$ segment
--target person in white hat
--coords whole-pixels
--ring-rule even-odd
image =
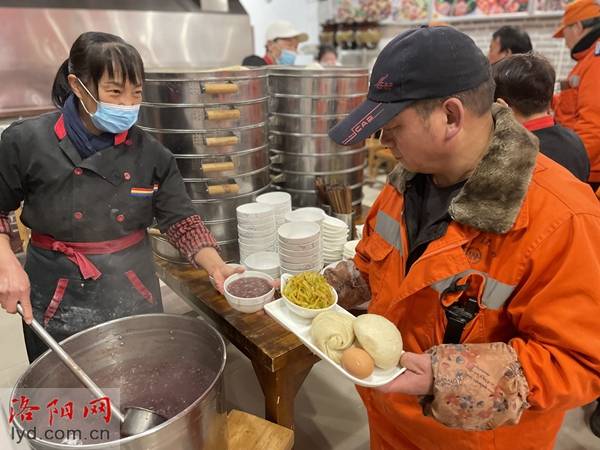
[[[299,44],[308,40],[308,34],[297,30],[290,22],[283,20],[279,20],[270,24],[266,32],[266,54],[262,58],[255,55],[248,56],[243,60],[242,65],[256,66],[280,64],[281,65],[294,65]]]

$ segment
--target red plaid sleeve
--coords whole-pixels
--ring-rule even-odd
[[[11,234],[11,230],[10,221],[8,215],[4,214],[0,214],[0,234],[6,234],[10,235]]]
[[[175,247],[195,266],[194,256],[201,249],[207,247],[212,247],[219,250],[218,244],[210,231],[204,224],[199,215],[192,215],[172,225],[166,232],[166,236],[170,243]]]

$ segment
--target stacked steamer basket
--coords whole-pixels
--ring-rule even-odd
[[[185,182],[185,186],[198,212],[219,243],[223,258],[228,261],[238,261],[236,209],[239,205],[254,201],[257,196],[269,189],[270,184],[267,130],[268,95],[266,70],[261,68],[240,70],[200,71],[146,71],[144,98],[140,111],[139,124],[172,151]],[[160,236],[155,236],[153,243],[156,254],[171,260],[181,259],[177,251]]]
[[[307,69],[299,67],[269,67],[269,85],[271,96],[269,137],[275,188],[291,193],[294,207],[319,205],[315,184],[316,177],[321,177],[327,185],[337,183],[351,187],[353,205],[360,205],[362,197],[363,174],[367,150],[363,143],[349,147],[338,146],[327,136],[328,130],[345,117],[366,98],[368,87],[368,70],[364,68],[345,68]]]

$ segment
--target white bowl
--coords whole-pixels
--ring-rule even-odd
[[[280,249],[285,253],[292,256],[296,256],[302,254],[306,254],[309,252],[316,252],[321,250],[321,244],[319,240],[309,243],[301,244],[297,245],[293,245],[287,244],[277,239],[277,244]]]
[[[250,270],[255,271],[259,271],[264,273],[269,272],[275,272],[279,271],[280,264],[279,259],[279,255],[274,252],[260,252],[249,255],[245,260],[244,265]]]
[[[359,239],[361,239],[363,234],[364,224],[362,225],[358,225],[355,227],[356,231],[356,237]]]
[[[209,281],[212,286],[216,289],[216,286],[214,278],[211,276],[209,276]],[[235,268],[240,267],[244,268],[245,267],[241,264],[230,263],[226,266],[237,267]]]
[[[236,208],[236,214],[239,220],[248,219],[267,218],[273,216],[273,210],[271,206],[254,202],[241,205]]]
[[[271,222],[262,222],[252,223],[238,222],[238,231],[241,230],[247,233],[262,233],[271,232],[275,233],[277,229],[275,221]]]
[[[299,222],[295,223],[287,223],[279,227],[278,231],[279,241],[291,247],[292,246],[303,244],[309,244],[315,242],[320,242],[320,228],[319,224],[310,222]]]
[[[321,254],[315,254],[307,256],[299,257],[291,257],[281,253],[279,255],[280,263],[290,268],[290,265],[301,264],[310,264],[315,265],[322,258]]]
[[[241,312],[248,313],[252,313],[261,310],[265,304],[273,300],[274,294],[274,287],[267,293],[259,297],[251,298],[243,298],[237,297],[229,293],[227,289],[232,282],[240,278],[256,277],[265,279],[273,284],[274,280],[272,277],[261,272],[253,271],[247,271],[241,274],[234,274],[225,280],[224,287],[224,295],[231,307]]]
[[[286,305],[292,312],[301,317],[309,319],[312,319],[321,313],[332,309],[336,305],[338,301],[338,297],[337,293],[332,286],[331,289],[334,299],[333,303],[329,306],[325,308],[317,309],[313,309],[305,308],[295,304],[291,300],[287,299],[283,292],[285,286],[287,282],[293,275],[289,274],[281,274],[281,293]]]
[[[318,213],[322,215],[323,219],[328,215],[320,208],[316,207],[300,207],[302,208],[298,208],[294,211],[306,212],[311,213]]]
[[[238,242],[248,246],[270,245],[274,245],[277,239],[273,236],[261,237],[252,237],[238,236]]]
[[[261,240],[270,239],[276,242],[277,238],[277,237],[275,233],[270,232],[264,233],[253,233],[238,229],[238,237],[241,238],[248,240],[261,239]]]
[[[321,258],[319,258],[308,262],[302,263],[290,263],[282,261],[281,263],[281,267],[287,270],[297,271],[310,270],[323,265],[321,263]]]
[[[328,230],[336,231],[348,230],[348,225],[343,221],[337,218],[329,216],[326,216],[322,223],[323,229]]]
[[[305,211],[307,210],[297,209],[298,210],[291,211],[286,214],[285,217],[286,222],[290,223],[305,222],[312,222],[320,224],[324,218],[324,212],[317,209],[316,211],[311,210]]]
[[[266,204],[276,208],[285,207],[289,206],[290,210],[292,204],[291,195],[286,192],[271,192],[262,194],[255,198],[257,203]]]

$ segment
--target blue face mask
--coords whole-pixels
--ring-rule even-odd
[[[281,55],[277,59],[277,63],[281,65],[293,65],[295,61],[296,57],[296,53],[288,50],[283,49],[285,50],[282,50]]]
[[[118,134],[128,130],[137,122],[140,105],[125,106],[97,101],[94,97],[82,82],[78,79],[80,84],[97,104],[96,112],[92,114],[87,109],[82,101],[81,102],[85,110],[89,115],[94,126],[100,130],[114,134]]]

